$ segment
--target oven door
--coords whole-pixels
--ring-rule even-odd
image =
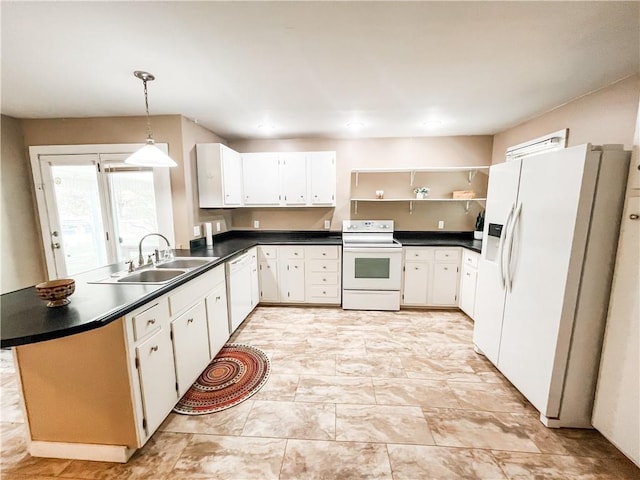
[[[401,270],[402,248],[366,247],[357,248],[351,247],[343,247],[343,288],[349,290],[400,290],[401,282]]]

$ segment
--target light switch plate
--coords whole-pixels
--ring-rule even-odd
[[[201,226],[199,225],[195,226],[194,225],[193,232],[194,237],[198,237],[201,236],[202,232],[201,231]]]
[[[221,226],[220,222],[216,222],[216,231],[219,232],[221,231]]]
[[[441,219],[438,223],[438,229],[444,229],[445,222],[442,220]]]
[[[260,222],[258,220],[254,220],[254,228],[256,229],[260,228],[259,227]]]
[[[331,224],[330,220],[325,220],[324,223],[324,228],[326,229],[330,229],[330,224]]]

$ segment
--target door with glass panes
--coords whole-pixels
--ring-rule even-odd
[[[123,161],[130,153],[55,153],[66,147],[49,147],[54,153],[41,152],[47,147],[32,147],[32,161],[38,208],[44,244],[49,279],[71,276],[102,266],[137,258],[138,241],[147,233],[160,232],[173,241],[170,186],[167,169],[152,169],[127,166]],[[148,247],[154,247],[152,237],[149,241]]]

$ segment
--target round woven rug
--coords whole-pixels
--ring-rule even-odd
[[[189,389],[174,408],[175,412],[188,415],[199,415],[212,413],[227,409],[240,403],[259,391],[267,380],[271,370],[270,361],[264,352],[256,347],[240,344],[226,344]]]

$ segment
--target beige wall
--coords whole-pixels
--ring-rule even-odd
[[[408,203],[359,203],[357,215],[351,197],[373,197],[375,190],[383,189],[388,199],[395,193],[404,196],[414,195],[409,188],[409,174],[376,175],[360,175],[359,188],[355,189],[354,176],[351,171],[356,168],[384,168],[487,165],[491,162],[492,136],[461,136],[456,137],[393,138],[389,139],[347,139],[251,140],[230,142],[229,146],[240,152],[277,151],[312,151],[335,150],[337,158],[337,195],[335,208],[258,208],[234,210],[232,220],[234,229],[252,229],[253,220],[260,220],[260,230],[305,230],[322,229],[325,218],[331,221],[331,230],[341,230],[342,219],[394,219],[397,230],[437,230],[437,220],[445,220],[445,231],[473,231],[476,213],[482,208],[474,202],[467,215],[462,204],[428,203],[414,204],[414,212],[410,215]],[[434,194],[473,188],[482,193],[487,177],[479,174],[470,188],[465,177],[448,174],[416,177],[416,184],[432,186]],[[441,192],[437,192],[437,184],[441,184]]]
[[[44,119],[22,119],[25,146],[46,145],[114,144],[119,143],[143,143],[146,136],[146,117],[96,117],[92,118]],[[152,116],[152,126],[153,136],[156,142],[168,144],[169,154],[179,166],[170,170],[176,246],[187,246],[192,232],[190,217],[179,212],[188,212],[192,210],[191,195],[186,191],[185,184],[187,175],[183,160],[182,116],[178,115]]]
[[[29,161],[25,151],[22,130],[19,120],[3,115],[0,120],[1,126],[1,150],[0,155],[1,171],[1,242],[0,246],[1,258],[1,268],[0,291],[4,293],[26,287],[46,280],[46,272],[40,232],[36,218],[34,190]]]
[[[635,75],[566,104],[538,117],[495,135],[492,156],[492,163],[504,162],[506,148],[569,127],[568,147],[586,143],[599,144],[623,144],[630,149],[632,145],[640,92],[640,75]]]

